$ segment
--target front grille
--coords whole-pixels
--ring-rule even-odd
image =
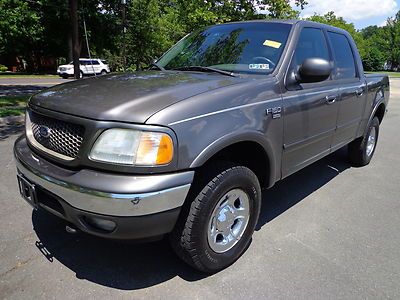
[[[84,131],[84,127],[80,125],[67,122],[45,116],[32,112],[29,115],[32,128],[32,132],[33,136],[38,143],[44,147],[62,155],[72,158],[76,158],[77,156],[83,140]]]

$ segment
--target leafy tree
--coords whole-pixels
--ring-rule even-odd
[[[14,54],[21,59],[26,59],[31,68],[34,67],[33,57],[35,56],[35,50],[40,42],[43,38],[43,33],[44,29],[40,21],[40,15],[31,8],[30,4],[24,1],[12,0],[0,0],[0,53],[6,55],[10,55]]]
[[[396,16],[387,20],[387,24],[384,28],[383,32],[383,36],[386,42],[384,45],[386,52],[389,64],[391,68],[397,70],[400,63],[400,10],[396,15]]]
[[[312,21],[330,25],[343,29],[350,33],[354,40],[356,44],[366,70],[375,70],[381,68],[383,65],[382,61],[383,57],[379,50],[375,49],[371,50],[371,43],[367,42],[364,37],[363,33],[356,30],[354,24],[346,21],[341,17],[336,16],[333,12],[329,12],[324,15],[315,15],[307,19]]]
[[[146,66],[151,58],[159,56],[167,49],[187,33],[197,29],[217,23],[264,18],[291,18],[298,17],[298,11],[291,8],[292,0],[137,0],[127,0],[127,25],[126,40],[128,65],[132,65],[134,69],[140,69]],[[31,71],[40,69],[41,58],[46,57],[71,59],[71,40],[67,0],[0,0],[0,56],[19,57],[27,61]],[[122,63],[121,54],[122,44],[124,40],[121,11],[122,7],[121,0],[80,0],[78,9],[80,33],[81,56],[87,56],[89,52],[84,41],[83,21],[86,21],[87,33],[92,55],[108,59],[114,67],[120,68]],[[268,9],[267,14],[258,14],[257,5],[265,5]],[[306,5],[306,0],[295,0],[296,5],[301,9]]]
[[[282,0],[262,0],[257,3],[262,4],[267,6],[269,12],[267,16],[270,18],[287,19],[298,18],[299,16],[299,12],[295,10],[292,9],[291,4],[292,3],[294,2],[297,7],[300,7],[300,9],[303,9],[306,4],[307,6],[307,1],[305,0],[298,0],[292,1]]]
[[[385,29],[382,27],[374,26],[370,26],[361,30],[362,37],[365,41],[366,45],[367,53],[363,60],[364,68],[370,71],[375,71],[382,70],[385,63],[388,59],[388,55],[387,42],[384,37]]]

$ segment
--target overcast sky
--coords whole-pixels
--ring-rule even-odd
[[[301,13],[302,17],[312,16],[315,12],[319,14],[324,14],[330,11],[334,11],[337,16],[341,16],[347,21],[354,23],[357,29],[361,29],[370,25],[376,25],[381,26],[385,24],[387,18],[395,15],[400,8],[400,0],[307,0],[308,4]]]

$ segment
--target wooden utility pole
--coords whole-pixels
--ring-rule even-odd
[[[122,59],[123,71],[125,71],[126,67],[126,8],[127,0],[121,0],[122,8],[122,22],[123,32],[122,51]]]
[[[79,38],[78,25],[78,16],[77,12],[78,4],[78,0],[68,0],[69,2],[69,8],[70,20],[72,36],[72,51],[73,57],[74,71],[74,75],[75,79],[81,78],[80,77],[80,68],[79,64],[80,48]]]

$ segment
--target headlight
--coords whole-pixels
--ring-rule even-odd
[[[157,132],[150,132],[127,129],[108,129],[100,135],[100,136],[96,141],[89,156],[91,160],[120,164],[150,166],[167,164],[172,161],[173,155],[173,142],[171,138],[168,134]]]

